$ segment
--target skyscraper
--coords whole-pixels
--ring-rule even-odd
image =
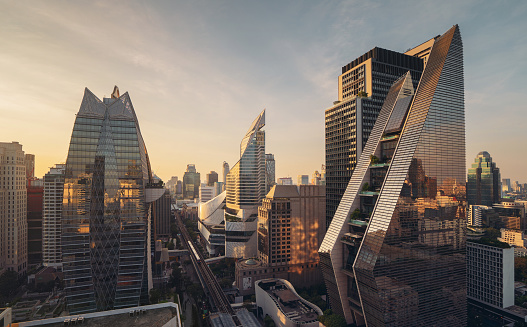
[[[229,168],[229,164],[228,163],[224,161],[222,166],[223,184],[224,190],[225,190],[227,178],[227,175],[230,170]]]
[[[265,172],[265,133],[262,129],[265,124],[265,108],[253,122],[241,142],[240,149],[240,159],[232,168],[227,175],[225,221],[225,234],[226,240],[225,253],[226,257],[245,258],[257,256],[257,243],[256,232],[258,208],[265,194],[266,187]]]
[[[20,275],[25,274],[27,270],[27,185],[25,159],[25,155],[21,145],[17,142],[7,143],[0,143],[0,234],[0,270],[5,269],[16,272]]]
[[[348,323],[372,326],[460,326],[466,325],[465,206],[465,134],[464,111],[463,51],[460,33],[457,25],[433,41],[427,62],[417,87],[410,71],[392,84],[384,103],[319,251],[321,264],[331,306],[333,311],[344,316]]]
[[[192,199],[199,198],[200,177],[200,173],[197,172],[194,164],[188,164],[187,169],[183,177],[183,195],[184,199]]]
[[[298,175],[297,178],[297,185],[308,185],[309,183],[309,176],[307,175]]]
[[[211,173],[206,174],[206,186],[214,186],[214,183],[217,182],[218,182],[218,174],[214,171],[209,172]]]
[[[151,211],[146,202],[146,187],[153,181],[147,150],[140,131],[136,114],[128,93],[119,96],[119,89],[115,87],[111,97],[101,100],[86,88],[80,108],[75,120],[66,164],[62,218],[62,252],[66,299],[70,313],[78,313],[113,309],[139,305],[148,301],[148,286],[147,251],[150,228]]]
[[[501,181],[500,172],[489,153],[483,150],[482,152],[478,153],[472,166],[468,171],[467,194],[467,201],[468,205],[479,205],[492,206],[492,205],[500,202],[501,196]]]
[[[409,70],[416,87],[426,59],[434,38],[409,51],[405,54],[376,47],[341,68],[343,73],[338,77],[338,100],[329,108],[325,112],[325,125],[326,189],[326,218],[328,227],[341,199],[379,113],[388,91],[393,82]]]
[[[62,164],[57,164],[44,176],[43,213],[43,241],[42,245],[43,257],[43,265],[57,268],[61,270],[62,266],[61,236],[62,230],[62,225],[61,221],[62,213],[62,207],[64,184],[64,178],[66,165]]]
[[[28,265],[36,265],[40,266],[42,263],[42,253],[43,231],[43,200],[44,186],[32,185],[29,179],[27,189],[27,238],[28,246],[27,244],[28,256]]]
[[[275,178],[275,163],[274,154],[266,154],[265,157],[266,180],[266,194],[269,192],[272,187],[276,184]]]

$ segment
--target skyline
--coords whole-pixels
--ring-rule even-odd
[[[481,4],[477,2],[414,3],[405,6],[358,2],[311,4],[307,5],[272,3],[209,3],[202,1],[187,3],[146,5],[140,2],[113,3],[97,2],[92,6],[53,2],[0,3],[0,35],[6,46],[0,53],[0,69],[4,72],[0,78],[0,116],[4,122],[0,137],[3,142],[19,141],[24,147],[24,152],[36,154],[36,176],[41,177],[56,163],[66,161],[72,126],[86,86],[99,98],[110,95],[114,85],[131,96],[150,157],[153,171],[166,182],[172,175],[181,178],[187,164],[193,163],[202,175],[212,170],[220,173],[222,162],[227,161],[231,167],[239,160],[239,141],[253,117],[266,108],[266,152],[276,155],[276,177],[310,175],[324,163],[324,112],[337,98],[337,79],[341,67],[376,46],[401,52],[433,37],[455,24],[459,24],[464,41],[467,138],[467,168],[480,151],[488,151],[500,169],[502,178],[527,182],[527,173],[521,165],[527,160],[527,154],[519,152],[522,142],[523,77],[527,71],[522,55],[527,49],[527,37],[518,32],[526,29],[527,3],[517,2]]]

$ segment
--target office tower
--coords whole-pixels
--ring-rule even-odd
[[[257,253],[257,240],[256,236],[257,210],[265,193],[266,186],[265,175],[265,133],[262,129],[265,124],[265,108],[253,122],[241,142],[240,147],[240,159],[232,168],[227,175],[225,221],[225,235],[226,239],[225,252],[226,257],[241,258],[255,257]]]
[[[213,186],[209,186],[205,183],[201,183],[200,187],[199,188],[199,196],[200,202],[206,202],[210,200],[214,197],[215,197],[215,187]]]
[[[29,181],[35,178],[34,172],[35,174],[35,155],[31,154],[25,154],[24,160],[26,168],[26,179]]]
[[[470,241],[466,245],[467,269],[467,297],[469,301],[481,302],[499,307],[504,308],[514,305],[514,249],[509,246],[505,243],[497,242],[500,246],[495,246],[488,244],[477,243]]]
[[[325,187],[312,185],[275,185],[262,201],[258,209],[258,226],[257,230],[258,242],[258,258],[238,261],[236,265],[235,279],[241,295],[254,294],[254,282],[260,279],[275,277],[286,279],[298,287],[306,287],[320,283],[321,277],[321,271],[319,265],[318,249],[324,237],[325,225]]]
[[[380,112],[319,251],[321,265],[331,306],[334,312],[345,317],[348,323],[372,326],[432,326],[440,323],[449,326],[464,326],[466,322],[465,231],[466,222],[465,203],[465,139],[463,61],[461,38],[457,24],[441,36],[432,40],[431,50],[417,88],[410,70],[394,82],[390,88]]]
[[[229,168],[229,164],[228,163],[224,161],[222,166],[223,182],[224,187],[226,187],[227,175],[230,170]]]
[[[28,254],[28,265],[36,265],[40,266],[42,263],[43,222],[43,200],[44,186],[35,186],[31,184],[32,180],[29,180],[27,190],[27,236],[28,244],[27,248]]]
[[[327,198],[326,207],[326,228],[329,226],[354,170],[376,120],[391,84],[401,76],[410,71],[415,88],[424,66],[424,61],[427,57],[434,39],[432,39],[404,54],[376,47],[342,67],[342,73],[338,78],[338,100],[334,102],[332,107],[325,110],[325,147],[326,169],[326,194]]]
[[[468,205],[480,205],[491,206],[495,203],[499,203],[501,198],[501,181],[499,168],[497,168],[488,152],[482,151],[476,156],[475,161],[472,166],[468,171],[467,192],[467,201]]]
[[[297,178],[297,185],[308,185],[309,183],[309,176],[307,175],[298,175]]]
[[[171,203],[172,205],[170,190],[165,189],[164,194],[156,200],[152,202],[152,217],[153,225],[152,229],[154,232],[153,240],[168,240],[170,236],[171,209]]]
[[[147,187],[152,181],[152,174],[145,144],[140,131],[136,114],[128,93],[119,96],[119,89],[115,87],[111,97],[101,100],[86,88],[80,108],[75,120],[66,164],[62,218],[62,252],[66,299],[70,313],[78,313],[107,310],[140,305],[148,300],[149,272],[148,266],[151,210],[146,201]]]
[[[61,239],[62,225],[61,220],[65,170],[66,164],[55,164],[43,178],[44,183],[43,206],[43,241],[42,245],[43,259],[43,265],[54,267],[60,270],[62,269],[62,262]]]
[[[275,163],[274,154],[265,154],[265,160],[266,180],[266,194],[269,192],[272,187],[276,184],[275,179]]]
[[[321,170],[320,175],[321,173],[321,178],[320,185],[326,185],[326,167],[323,163],[323,165],[321,165]],[[327,209],[327,204],[326,207]]]
[[[20,275],[26,274],[27,269],[27,195],[25,163],[25,157],[22,145],[17,142],[7,143],[0,142],[0,241],[0,270],[5,269],[16,272]]]
[[[281,185],[293,185],[292,177],[281,177],[283,178],[278,178],[278,183],[276,184]]]
[[[217,182],[218,182],[218,174],[214,171],[209,172],[211,173],[206,174],[206,186],[214,186],[214,183]]]
[[[169,189],[171,196],[175,196],[177,192],[178,177],[176,176],[172,176],[171,178],[165,185],[166,188]]]
[[[197,172],[194,164],[188,164],[187,169],[183,177],[183,195],[184,199],[192,199],[199,198],[200,175],[201,174]]]
[[[206,202],[200,202],[199,206],[198,221],[198,227],[204,243],[209,254],[214,255],[221,253],[225,254],[225,235],[224,212],[226,201],[226,192],[224,191],[212,199]]]
[[[511,192],[512,190],[511,183],[510,179],[502,179],[502,188],[503,194],[507,192]]]
[[[225,191],[224,190],[225,186],[224,186],[223,182],[215,182],[214,185],[214,196],[216,196],[220,194]]]
[[[321,185],[321,179],[322,175],[316,169],[312,176],[312,179],[311,184],[316,185]]]

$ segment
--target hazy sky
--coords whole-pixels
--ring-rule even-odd
[[[20,141],[26,153],[35,153],[37,162],[36,176],[43,176],[53,164],[65,161],[74,120],[86,86],[100,98],[110,95],[115,84],[124,92],[130,92],[154,171],[165,181],[174,174],[181,178],[187,163],[194,163],[204,179],[207,172],[214,170],[221,174],[221,165],[225,159],[232,167],[239,158],[239,143],[255,117],[266,107],[266,152],[275,154],[277,177],[311,174],[324,163],[324,112],[337,97],[337,79],[342,66],[376,46],[402,52],[459,24],[464,45],[467,131],[467,163],[472,162],[478,151],[487,150],[501,169],[502,177],[527,182],[526,122],[527,68],[527,1],[406,1],[405,6],[399,1],[306,1],[49,1],[0,1],[0,142]]]

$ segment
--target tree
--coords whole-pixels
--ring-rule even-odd
[[[368,182],[367,182],[363,184],[362,190],[363,192],[371,190],[370,189],[370,187]]]
[[[174,250],[175,247],[173,242],[174,241],[170,240],[167,245],[168,250]]]
[[[368,97],[368,93],[364,91],[359,91],[357,95],[359,97]]]
[[[1,299],[5,302],[17,289],[19,285],[18,279],[18,275],[16,272],[7,270],[0,277],[0,299]]]
[[[522,282],[527,280],[527,257],[515,257],[515,264],[514,262],[515,270],[515,280],[518,281],[522,281]]]
[[[329,310],[324,311],[324,315],[320,316],[318,319],[324,326],[329,327],[346,327],[347,325],[345,318],[337,314],[333,314],[332,309],[327,309]]]
[[[152,288],[149,293],[150,295],[150,304],[155,304],[159,303],[160,297],[161,299],[161,294],[160,290],[156,289],[157,288]]]
[[[361,215],[360,209],[356,208],[358,209],[355,209],[352,213],[350,217],[351,220],[358,220],[360,217],[360,213]]]
[[[268,315],[266,315],[264,319],[264,323],[265,327],[275,327],[276,325],[272,318]]]
[[[379,158],[378,157],[374,155],[370,155],[370,163],[373,164],[377,164],[379,162]]]

